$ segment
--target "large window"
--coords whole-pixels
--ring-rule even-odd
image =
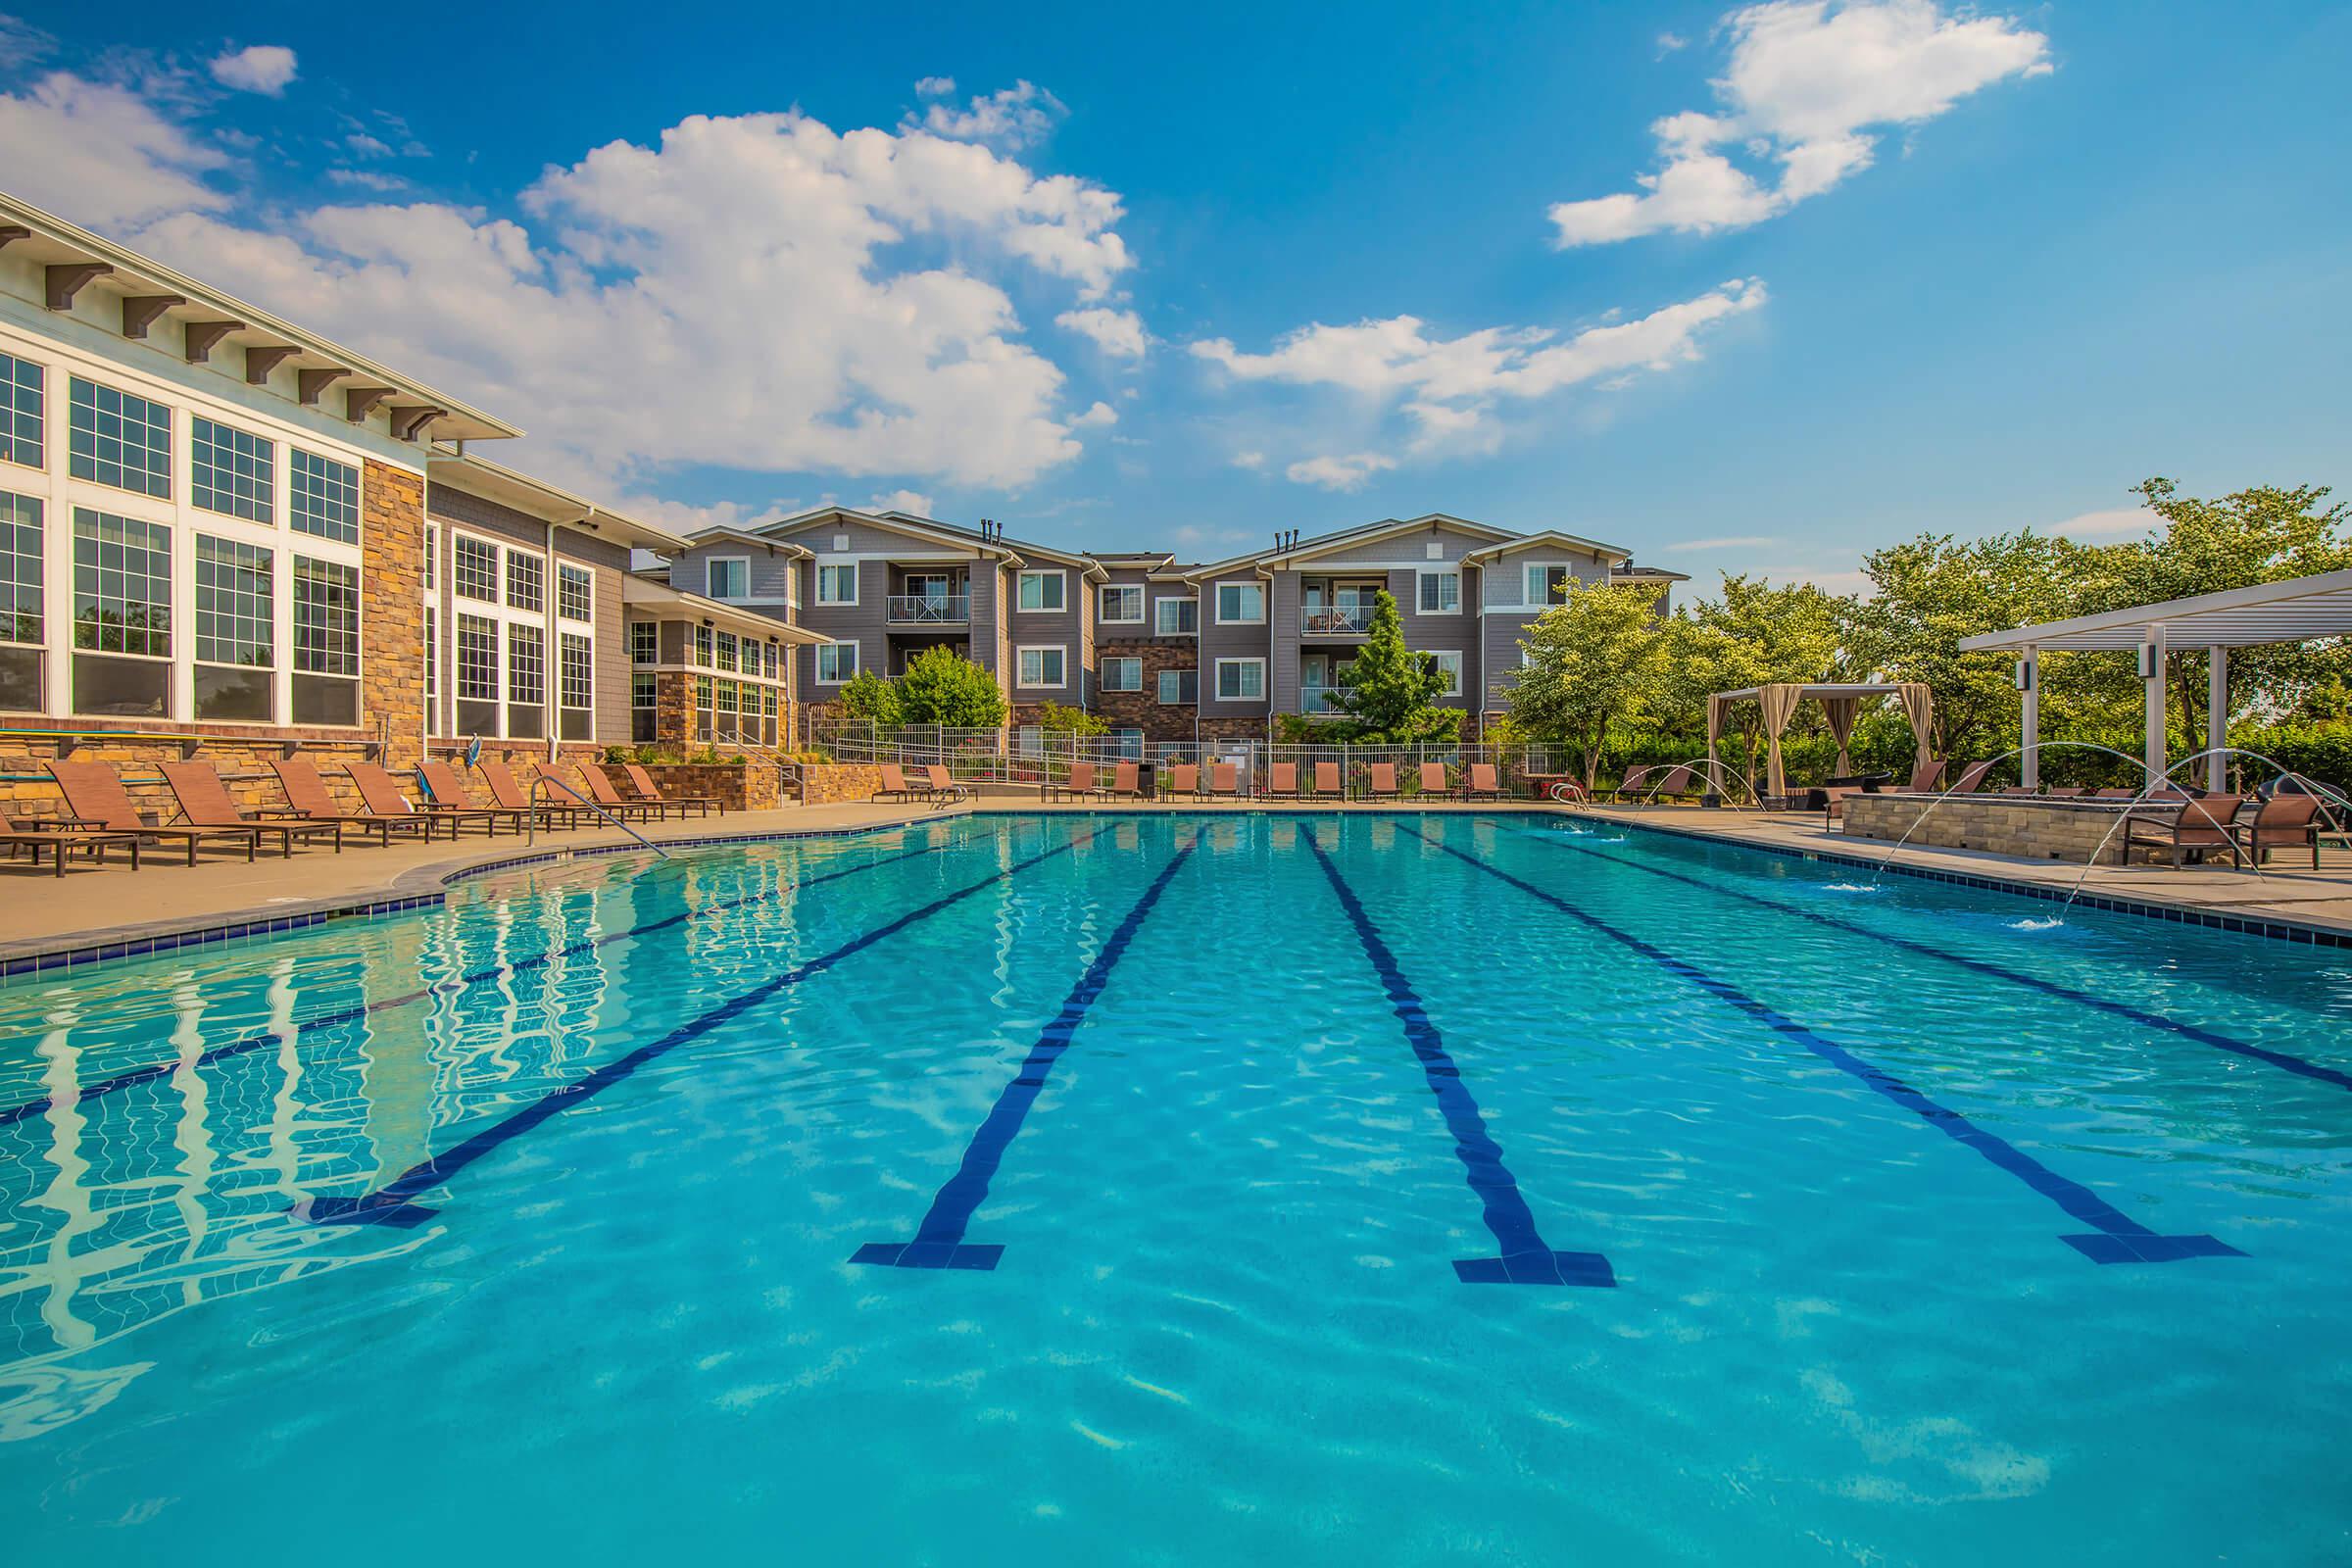
[[[442,662],[439,645],[437,612],[435,607],[427,605],[423,612],[423,626],[425,647],[425,714],[428,734],[442,733],[442,686],[440,672]],[[296,710],[300,710],[300,698],[298,694]]]
[[[652,742],[658,738],[659,675],[651,672],[632,673],[631,682],[631,740],[640,743]]]
[[[429,523],[425,529],[425,542],[421,572],[422,585],[428,592],[436,586],[439,530]]]
[[[273,442],[201,416],[191,416],[191,502],[200,509],[263,523],[274,523],[275,462]]]
[[[1141,691],[1142,660],[1127,656],[1102,659],[1100,668],[1102,690],[1106,693],[1132,693]]]
[[[1065,608],[1066,573],[1059,569],[1022,570],[1018,575],[1016,604],[1019,611],[1030,612],[1059,612]]]
[[[498,548],[492,544],[464,535],[456,535],[453,540],[453,588],[457,597],[494,604],[498,599]]]
[[[0,711],[41,711],[46,706],[41,688],[40,646],[44,639],[44,508],[39,499],[0,491]]]
[[[1251,702],[1263,700],[1266,661],[1262,659],[1236,659],[1216,661],[1216,687],[1218,700],[1229,702]]]
[[[541,612],[544,608],[544,568],[542,561],[536,556],[510,548],[507,552],[506,602],[509,608],[534,613]]]
[[[858,648],[855,642],[820,644],[813,649],[815,657],[815,683],[820,684],[844,684],[855,676],[858,666]]]
[[[542,630],[536,626],[510,624],[507,628],[508,657],[507,734],[510,738],[539,739],[545,735],[545,652]]]
[[[1422,572],[1419,577],[1418,612],[1423,614],[1446,614],[1458,613],[1460,610],[1461,577],[1459,571]]]
[[[494,619],[462,613],[457,618],[456,656],[458,708],[456,728],[464,734],[499,733],[499,625]]]
[[[73,707],[78,713],[167,717],[171,679],[172,549],[171,528],[76,507],[74,516],[74,562]]]
[[[45,466],[45,386],[43,366],[0,352],[0,460],[38,467]]]
[[[1161,598],[1154,601],[1154,633],[1161,637],[1197,634],[1199,606],[1196,599]]]
[[[1264,590],[1262,585],[1254,583],[1220,583],[1216,589],[1216,619],[1221,624],[1243,624],[1261,623],[1265,622]]]
[[[723,630],[715,632],[712,667],[721,672],[733,673],[739,670],[739,640],[735,633]]]
[[[1066,684],[1065,672],[1066,651],[1060,646],[1041,647],[1024,647],[1019,650],[1019,684],[1026,687],[1060,688]]]
[[[592,572],[587,568],[564,564],[558,564],[558,613],[561,618],[591,624],[594,619],[594,581]]]
[[[172,493],[172,416],[170,408],[103,384],[73,376],[70,380],[70,471],[72,476],[151,496],[169,498]]]
[[[856,605],[858,601],[858,566],[856,563],[841,564],[820,564],[816,569],[817,602],[821,605]]]
[[[564,631],[560,634],[559,696],[562,739],[583,740],[592,738],[594,729],[593,643],[591,637]]]
[[[298,556],[294,557],[292,717],[297,724],[351,725],[359,723],[360,617],[359,572],[355,566]],[[426,685],[428,713],[438,692],[433,613],[426,609],[427,662]]]
[[[1194,705],[1198,698],[1198,670],[1161,670],[1157,677],[1157,700],[1162,706]]]
[[[719,600],[739,600],[749,596],[749,559],[742,557],[713,557],[706,562],[706,589],[708,597]]]
[[[1463,694],[1463,654],[1457,651],[1441,651],[1427,655],[1446,681],[1446,685],[1440,695],[1456,698]]]
[[[199,533],[195,542],[194,716],[200,719],[268,721],[273,716],[274,663],[274,564],[271,552],[264,548]]]
[[[1524,568],[1525,580],[1525,604],[1532,607],[1548,607],[1563,602],[1573,572],[1566,565],[1528,565]]]
[[[698,667],[707,668],[711,667],[714,658],[714,644],[712,628],[704,623],[694,628],[694,653],[693,662]]]
[[[359,536],[359,470],[354,466],[295,447],[290,449],[289,519],[295,531],[345,544],[357,543]],[[431,586],[430,552],[433,541],[429,529],[426,585]]]
[[[632,664],[649,665],[659,662],[659,623],[651,621],[631,621],[628,626],[630,657]]]
[[[1098,622],[1103,624],[1141,624],[1145,617],[1143,585],[1105,585],[1099,589]]]

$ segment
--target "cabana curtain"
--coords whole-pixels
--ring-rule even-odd
[[[1852,773],[1848,743],[1859,714],[1862,699],[1858,697],[1833,697],[1821,699],[1828,725],[1838,747],[1833,775],[1838,778]]]
[[[1932,761],[1931,733],[1933,706],[1930,686],[1920,682],[1903,682],[1898,685],[1898,696],[1908,720],[1915,733],[1915,767],[1924,767]]]
[[[1836,769],[1840,776],[1851,773],[1849,741],[1864,703],[1887,696],[1897,696],[1916,738],[1916,763],[1923,766],[1931,760],[1932,693],[1926,683],[1811,683],[1784,682],[1710,694],[1707,706],[1709,782],[1714,793],[1721,795],[1721,772],[1718,754],[1725,716],[1732,703],[1751,700],[1758,703],[1767,743],[1766,796],[1785,797],[1788,793],[1781,740],[1800,703],[1809,698],[1821,702],[1838,747]]]
[[[1759,687],[1757,695],[1767,741],[1767,768],[1768,794],[1778,797],[1787,794],[1781,744],[1781,738],[1795,711],[1803,692],[1801,684],[1778,683]]]

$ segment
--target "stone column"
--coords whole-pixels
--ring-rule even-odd
[[[362,492],[361,575],[362,720],[371,739],[380,735],[388,744],[382,761],[389,768],[407,768],[421,760],[425,701],[422,574],[424,544],[424,481],[421,473],[369,460],[365,463]]]

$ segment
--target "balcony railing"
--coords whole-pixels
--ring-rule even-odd
[[[1370,609],[1311,608],[1301,611],[1301,635],[1360,634],[1368,631],[1372,615]]]
[[[969,599],[967,595],[893,595],[888,599],[888,618],[893,623],[931,624],[945,625],[967,623],[969,618]]]
[[[1308,686],[1301,689],[1300,712],[1307,716],[1343,716],[1346,710],[1331,700],[1335,697],[1345,698],[1352,695],[1354,688],[1328,686]]]

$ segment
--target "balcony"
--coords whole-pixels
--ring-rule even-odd
[[[1346,716],[1346,710],[1331,700],[1335,697],[1345,699],[1353,695],[1354,688],[1331,686],[1308,686],[1301,689],[1299,712],[1306,716]]]
[[[894,626],[957,626],[969,624],[969,595],[923,594],[889,596],[887,604],[888,622]]]
[[[1368,631],[1373,612],[1368,608],[1325,607],[1311,607],[1300,610],[1300,633],[1301,637],[1362,635]]]

